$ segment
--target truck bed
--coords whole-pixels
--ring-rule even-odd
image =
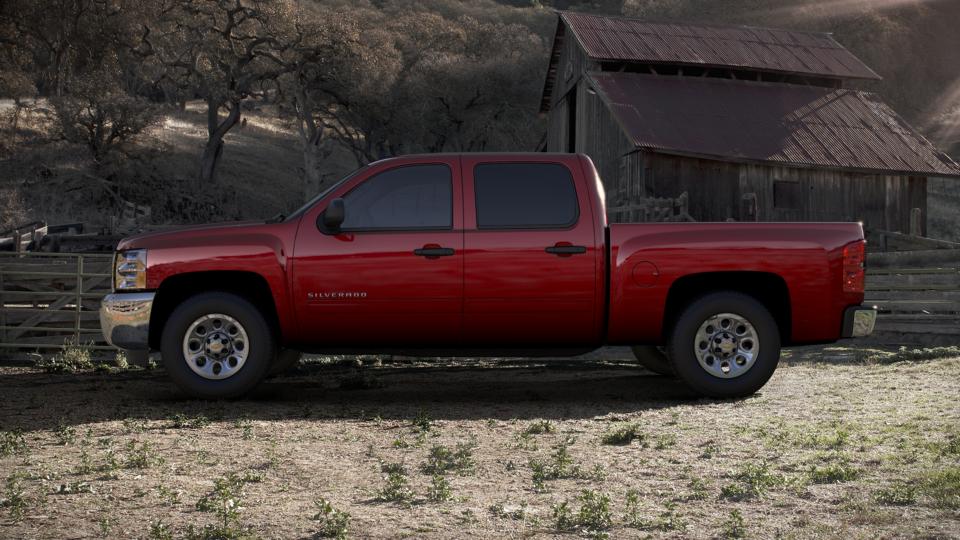
[[[856,223],[679,223],[609,224],[610,262],[608,340],[612,344],[662,343],[664,317],[673,296],[686,294],[711,278],[738,279],[749,285],[756,295],[763,297],[787,293],[787,305],[783,308],[791,323],[783,338],[785,343],[810,343],[836,340],[841,334],[843,308],[863,302],[863,294],[844,293],[840,286],[843,247],[863,238],[862,226]]]

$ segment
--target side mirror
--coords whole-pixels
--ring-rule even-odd
[[[345,211],[344,200],[341,198],[336,198],[331,201],[325,210],[320,216],[323,230],[327,232],[338,232],[345,219]]]

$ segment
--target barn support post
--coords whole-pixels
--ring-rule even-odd
[[[77,258],[76,283],[76,311],[75,309],[74,339],[76,346],[80,345],[81,312],[82,308],[83,288],[83,255],[78,255]]]
[[[912,236],[923,236],[922,218],[923,214],[921,208],[912,208],[910,212],[909,234]]]

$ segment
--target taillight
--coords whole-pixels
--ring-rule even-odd
[[[865,241],[857,241],[844,247],[843,252],[843,291],[851,293],[864,293],[865,269]]]

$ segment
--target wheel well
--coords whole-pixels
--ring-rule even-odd
[[[791,333],[791,311],[789,290],[784,280],[776,274],[764,272],[711,272],[684,276],[678,279],[672,284],[667,296],[663,327],[666,334],[685,307],[698,298],[712,292],[725,291],[735,291],[752,297],[765,306],[774,318],[780,331],[782,343],[789,344]]]
[[[152,349],[159,349],[163,328],[172,311],[189,297],[205,292],[218,291],[232,293],[247,299],[260,309],[275,332],[279,332],[279,323],[276,308],[271,291],[267,282],[261,275],[252,272],[234,271],[206,271],[174,275],[164,280],[157,291],[152,308],[149,329],[149,344]]]

